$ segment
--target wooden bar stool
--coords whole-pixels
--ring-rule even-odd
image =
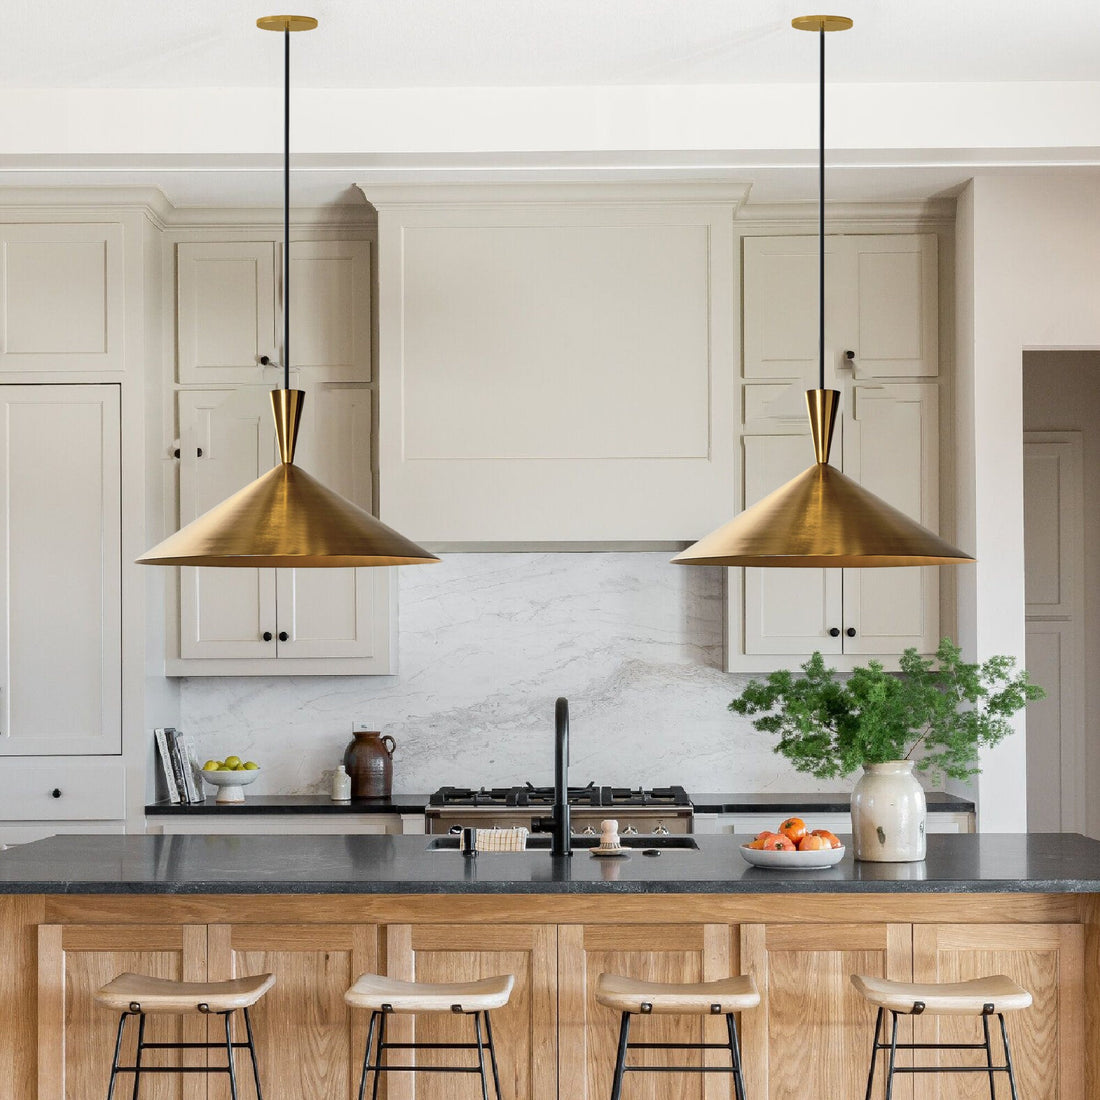
[[[484,1055],[487,1049],[490,1058],[496,1098],[502,1100],[498,1068],[488,1011],[502,1007],[508,1002],[515,980],[513,975],[502,975],[465,983],[429,983],[405,981],[368,973],[360,976],[345,994],[345,1000],[352,1007],[371,1010],[358,1100],[364,1100],[368,1073],[374,1072],[372,1100],[377,1099],[380,1075],[389,1072],[421,1072],[476,1073],[480,1075],[483,1100],[489,1100]],[[385,1035],[387,1017],[393,1013],[434,1013],[465,1014],[473,1018],[474,1041],[470,1043],[386,1042]],[[477,1051],[477,1066],[383,1065],[385,1050],[470,1049]],[[377,1026],[376,1061],[371,1063],[371,1052]]]
[[[597,978],[596,999],[598,1003],[621,1012],[619,1045],[610,1100],[620,1100],[624,1073],[632,1072],[732,1073],[737,1100],[746,1100],[745,1088],[734,1012],[759,1006],[760,997],[752,976],[743,975],[717,981],[688,984],[672,984],[642,981],[626,977],[604,973]],[[727,1043],[629,1043],[631,1014],[725,1015],[728,1037]],[[731,1067],[687,1066],[629,1066],[625,1063],[629,1049],[660,1049],[727,1050],[731,1058]]]
[[[107,1097],[112,1100],[117,1076],[121,1073],[134,1073],[133,1100],[138,1100],[141,1077],[147,1074],[180,1073],[228,1073],[233,1100],[238,1097],[233,1050],[246,1047],[251,1057],[257,1100],[262,1100],[257,1060],[248,1009],[274,984],[275,978],[270,973],[211,983],[183,982],[124,972],[95,993],[95,999],[106,1007],[121,1011]],[[146,1042],[144,1038],[146,1015],[150,1013],[184,1014],[190,1012],[224,1016],[225,1042]],[[157,1049],[197,1049],[225,1049],[227,1057],[226,1066],[196,1067],[171,1067],[142,1065],[143,1051]],[[138,1020],[137,1046],[134,1066],[121,1066],[119,1060],[126,1020],[134,1017]],[[247,1036],[246,1042],[233,1042],[230,1017],[238,1009],[242,1010]]]
[[[1003,974],[955,983],[912,984],[853,974],[851,979],[857,990],[872,1004],[878,1007],[866,1096],[870,1100],[877,1055],[880,1050],[889,1051],[886,1085],[886,1100],[891,1100],[894,1075],[900,1073],[988,1073],[990,1097],[995,1100],[996,1091],[994,1074],[1002,1072],[1007,1073],[1013,1100],[1018,1099],[1004,1012],[1030,1007],[1032,995]],[[982,1022],[985,1042],[948,1044],[938,1043],[897,1043],[898,1015],[936,1015],[979,1016]],[[897,1050],[985,1050],[985,1065],[969,1066],[895,1066]],[[994,1065],[988,1018],[993,1015],[999,1019],[1005,1061],[1004,1065]],[[886,1011],[891,1012],[892,1024],[889,1042],[882,1038],[884,1017]]]

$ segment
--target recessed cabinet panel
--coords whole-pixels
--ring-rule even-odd
[[[938,388],[933,384],[890,384],[879,387],[854,387],[844,441],[844,470],[862,485],[932,531],[938,530],[938,488],[936,455],[938,446]],[[873,655],[899,653],[912,646],[922,653],[934,652],[938,642],[939,570],[929,567],[844,570],[844,653]]]
[[[744,610],[744,652],[752,654],[807,654],[816,649],[826,653],[841,653],[841,638],[829,636],[830,627],[839,628],[841,621],[841,587],[839,571],[822,569],[746,568],[732,571],[731,580],[735,592],[738,574],[743,574]],[[797,434],[748,436],[744,438],[745,500],[747,508],[804,470],[813,462],[813,448],[807,432]]]
[[[99,224],[25,225],[0,226],[0,371],[98,371],[122,369],[123,233],[121,225]]]
[[[365,241],[291,241],[292,311],[291,358],[295,369],[324,368],[325,377],[333,380],[366,381],[370,380],[371,319],[370,244]]]
[[[73,755],[121,752],[121,570],[120,393],[118,385],[80,386],[0,386],[0,621],[6,625],[0,633],[0,755]]]
[[[181,383],[258,383],[266,377],[259,361],[263,355],[279,360],[275,326],[275,246],[269,242],[181,243],[177,246],[178,312],[178,375]]]
[[[933,234],[857,235],[846,239],[854,254],[855,291],[858,332],[851,337],[859,367],[865,375],[880,378],[933,376],[938,373],[937,240]]]
[[[182,391],[178,394],[181,432],[180,487],[181,524],[186,524],[272,468],[275,454],[274,433],[268,390],[258,387],[245,387],[235,390]],[[274,586],[270,570],[184,567],[180,572],[181,608],[181,657],[274,657],[276,622]],[[267,642],[261,637],[265,631],[273,635]]]

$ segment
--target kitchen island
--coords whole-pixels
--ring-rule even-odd
[[[603,1100],[609,1092],[617,1017],[593,1002],[594,979],[603,970],[672,981],[711,980],[739,970],[754,973],[764,999],[742,1022],[749,1094],[759,1100],[862,1097],[873,1015],[848,984],[852,971],[908,980],[955,980],[990,972],[1006,972],[1035,994],[1035,1006],[1011,1019],[1023,1097],[1100,1097],[1100,842],[1055,834],[930,836],[928,858],[920,864],[856,864],[848,856],[837,867],[809,873],[750,869],[729,836],[697,836],[698,849],[601,861],[582,850],[566,861],[538,852],[462,857],[457,851],[430,851],[425,836],[59,836],[0,853],[0,915],[4,954],[0,986],[7,1024],[0,1034],[0,1097],[60,1100],[103,1095],[116,1021],[90,1000],[96,988],[124,969],[193,981],[272,971],[278,983],[254,1014],[264,1076],[281,1100],[354,1097],[367,1021],[343,1008],[342,992],[362,970],[430,981],[454,981],[503,972],[516,974],[516,993],[495,1022],[507,1100]],[[727,1097],[724,1075],[631,1078],[632,1097]],[[393,1076],[387,1099],[473,1096],[467,1078]],[[657,1017],[640,1022],[655,1041],[692,1041],[716,1021]],[[914,1020],[921,1042],[959,1035],[961,1021]],[[419,1039],[452,1042],[455,1019],[422,1019]],[[920,1078],[920,1096],[957,1096],[958,1078]],[[203,1020],[160,1019],[164,1036],[194,1037]],[[220,1097],[221,1081],[197,1078],[186,1085]],[[400,1018],[406,1037],[418,1025]]]

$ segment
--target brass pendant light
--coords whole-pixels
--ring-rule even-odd
[[[284,388],[270,394],[282,463],[181,529],[136,560],[139,564],[229,567],[359,567],[428,563],[440,560],[378,520],[368,512],[340,496],[294,464],[294,453],[305,392],[289,388],[289,200],[290,32],[314,30],[318,21],[310,16],[277,16],[257,19],[258,28],[284,33],[284,144],[283,349]]]
[[[805,394],[817,463],[675,557],[673,563],[722,566],[794,567],[891,567],[958,564],[974,560],[837,470],[828,461],[840,393],[825,389],[825,235],[824,222],[825,82],[825,32],[848,30],[853,24],[848,17],[815,15],[793,19],[794,29],[818,32],[820,48],[819,107],[819,388]]]

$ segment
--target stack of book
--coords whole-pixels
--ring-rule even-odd
[[[163,797],[173,804],[185,803],[191,804],[205,801],[201,768],[198,763],[193,740],[172,727],[158,727],[154,731]]]

